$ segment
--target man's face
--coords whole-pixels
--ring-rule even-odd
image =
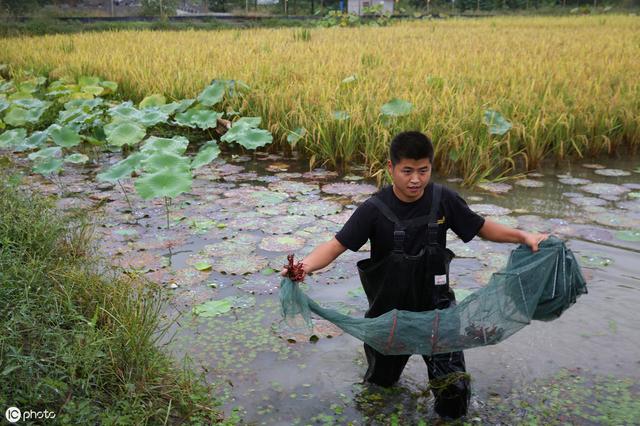
[[[399,199],[406,202],[412,202],[421,198],[430,179],[432,169],[430,160],[427,158],[419,160],[407,159],[402,159],[394,166],[390,160],[388,162],[388,169],[393,181],[394,192]]]

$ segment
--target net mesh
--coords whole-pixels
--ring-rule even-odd
[[[307,324],[311,326],[311,312],[333,323],[349,334],[361,340],[385,355],[419,354],[428,355],[458,351],[474,347],[496,344],[510,336],[534,320],[548,321],[559,317],[561,313],[574,303],[579,295],[587,293],[586,283],[573,254],[558,237],[551,236],[540,244],[539,251],[534,253],[526,245],[521,245],[511,252],[507,265],[502,271],[493,274],[486,286],[468,296],[458,304],[447,309],[419,312],[392,310],[376,318],[356,318],[323,307],[306,295],[295,282],[285,276],[280,285],[280,298],[284,319],[288,320],[302,317]]]

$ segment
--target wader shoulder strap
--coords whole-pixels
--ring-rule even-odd
[[[394,223],[393,250],[395,252],[400,253],[404,252],[405,227],[403,223],[391,209],[383,202],[378,198],[379,197],[374,196],[369,199],[380,211],[388,220]]]
[[[427,227],[427,244],[432,245],[437,244],[438,230],[437,215],[438,213],[442,190],[442,186],[434,183],[433,191],[432,196],[432,201],[430,209],[429,219]]]

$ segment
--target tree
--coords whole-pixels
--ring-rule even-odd
[[[0,0],[0,13],[7,13],[11,15],[16,16],[27,14],[47,4],[51,3],[51,0]]]
[[[162,17],[175,14],[178,3],[178,0],[142,0],[141,2],[142,10],[145,15],[158,15]]]

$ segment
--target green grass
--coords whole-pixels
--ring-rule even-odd
[[[221,416],[210,390],[190,369],[187,362],[180,368],[156,346],[163,333],[161,318],[164,303],[161,288],[139,279],[118,274],[92,254],[91,229],[83,215],[61,215],[48,199],[20,188],[4,173],[0,173],[0,303],[3,308],[0,312],[0,407],[16,406],[24,410],[46,410],[56,412],[56,422],[75,424],[207,424],[221,422]]]

